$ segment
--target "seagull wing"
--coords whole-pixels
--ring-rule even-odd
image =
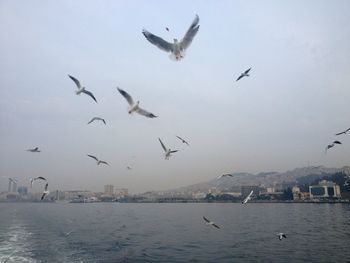
[[[183,39],[180,41],[180,45],[181,49],[187,49],[190,45],[193,40],[193,39],[197,33],[199,29],[199,24],[198,26],[199,21],[199,17],[197,14],[194,20],[186,33]]]
[[[82,91],[82,92],[88,95],[97,103],[97,101],[92,92],[85,90]]]
[[[45,191],[42,195],[41,200],[43,200],[46,195]]]
[[[240,80],[244,75],[242,73],[237,79],[236,81]]]
[[[46,183],[45,188],[44,187],[45,191],[47,191],[48,187],[48,183]]]
[[[126,99],[130,106],[134,105],[134,103],[133,99],[127,92],[123,90],[118,87],[117,88],[118,90],[121,95]]]
[[[284,234],[282,234],[282,237],[286,238],[288,237]]]
[[[143,34],[149,42],[153,44],[162,50],[168,52],[172,52],[173,50],[173,44],[172,44],[157,36],[151,33],[144,29],[142,32]]]
[[[149,112],[139,107],[136,111],[137,113],[146,117],[152,118],[156,118],[157,116],[152,113]]]
[[[87,124],[89,124],[96,120],[96,117],[95,117],[91,119]]]
[[[349,128],[344,132],[346,132],[350,131],[350,128]]]
[[[220,227],[214,223],[215,224],[211,224],[218,229],[220,229]]]
[[[244,74],[248,74],[251,69],[250,67],[249,69],[247,69],[244,73]]]
[[[334,135],[339,135],[347,133],[344,131],[345,132],[341,132]]]
[[[203,219],[208,223],[210,223],[210,220],[203,216]]]
[[[81,85],[79,81],[74,77],[70,75],[68,75],[70,79],[72,79],[78,88],[79,89],[81,89]]]
[[[47,181],[46,178],[40,176],[36,178],[33,180],[39,179]]]
[[[92,155],[86,155],[96,160],[97,161],[99,161],[98,158]]]
[[[174,150],[170,151],[170,153],[174,153],[180,151],[178,150]]]
[[[166,153],[167,149],[163,143],[160,138],[158,138],[164,151],[165,151]]]
[[[337,144],[343,144],[339,141],[335,141],[332,143]]]
[[[106,123],[104,119],[101,119],[105,125],[106,125]]]
[[[105,161],[100,161],[100,163],[105,164],[109,166],[109,164]]]

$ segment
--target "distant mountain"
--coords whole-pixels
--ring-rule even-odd
[[[257,174],[243,173],[232,173],[233,177],[224,177],[220,179],[215,178],[209,181],[191,185],[178,188],[168,191],[175,192],[194,192],[199,191],[204,192],[208,192],[209,188],[214,187],[221,191],[239,191],[240,186],[259,186],[264,187],[293,184],[296,183],[299,177],[303,177],[311,175],[313,179],[321,178],[321,177],[343,171],[349,171],[350,167],[348,166],[341,168],[329,168],[322,166],[308,166],[310,167],[297,168],[293,170],[284,172],[262,172]]]

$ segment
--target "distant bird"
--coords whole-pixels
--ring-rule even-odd
[[[331,144],[327,145],[326,150],[325,148],[325,153],[327,153],[327,150],[333,147],[337,144],[343,144],[339,141],[335,141]]]
[[[72,230],[66,233],[65,232],[65,236],[68,236],[74,231]]]
[[[348,129],[342,132],[335,134],[337,135],[346,134],[349,130],[350,132],[350,128],[348,128]]]
[[[84,88],[86,87],[82,87],[79,81],[74,77],[70,75],[68,75],[70,79],[72,79],[76,85],[78,89],[76,92],[77,96],[78,95],[82,93],[84,93],[91,97],[97,104],[97,101],[92,92],[89,91]]]
[[[95,117],[91,119],[87,124],[89,124],[97,120],[102,121],[106,126],[106,123],[104,119],[99,117]]]
[[[169,32],[169,28],[168,27],[164,28],[167,29],[165,30]]]
[[[48,183],[46,183],[43,193],[41,199],[42,201],[45,197],[45,196],[49,194],[50,192],[48,190]]]
[[[38,149],[40,148],[36,147],[32,149],[28,149],[27,151],[35,153],[41,152],[42,151]]]
[[[87,156],[92,158],[96,160],[97,164],[98,165],[103,164],[110,165],[105,161],[99,160],[98,158],[92,155],[87,155]]]
[[[220,175],[216,178],[219,179],[220,179],[224,177],[233,177],[233,175],[231,174],[223,174],[221,175]]]
[[[246,204],[250,199],[251,201],[251,196],[253,193],[253,189],[249,194],[242,202],[242,204]]]
[[[236,81],[240,80],[241,78],[251,76],[248,74],[251,69],[250,67],[249,69],[248,69],[239,76]]]
[[[208,219],[207,218],[203,216],[204,221],[205,219],[206,225],[213,225],[211,226],[218,228],[216,229],[220,229],[220,227],[213,222]]]
[[[137,113],[146,117],[152,118],[156,118],[157,116],[152,113],[149,112],[139,107],[139,101],[137,101],[137,103],[134,102],[132,97],[125,91],[117,87],[117,88],[119,92],[127,101],[130,106],[128,110],[129,115],[130,114],[134,112],[138,112]]]
[[[128,166],[125,168],[128,170],[132,170],[132,167]]]
[[[163,143],[160,138],[158,138],[161,145],[165,153],[165,159],[168,160],[169,160],[170,157],[172,153],[178,152],[178,150],[173,150],[166,148],[164,144]]]
[[[40,177],[32,178],[31,178],[30,182],[31,184],[31,188],[32,186],[34,182],[34,181],[38,180],[42,180],[47,181],[46,178],[39,176]]]
[[[182,138],[178,136],[175,136],[183,142],[181,143],[187,144],[189,147],[189,143],[185,140]]]
[[[280,241],[282,241],[283,238],[287,238],[286,234],[282,233],[278,233],[277,235]]]
[[[177,61],[181,60],[184,56],[185,51],[190,45],[193,39],[197,33],[199,29],[199,17],[197,14],[194,20],[183,38],[179,43],[177,39],[174,39],[174,43],[170,43],[159,37],[151,33],[144,29],[143,30],[142,32],[148,41],[162,50],[171,53],[171,58],[175,58],[176,62]]]

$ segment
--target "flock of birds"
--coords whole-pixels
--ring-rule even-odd
[[[160,49],[170,54],[170,58],[178,61],[184,58],[185,52],[191,44],[199,29],[199,16],[197,15],[182,39],[179,41],[175,38],[172,43],[168,42],[160,37],[153,34],[145,29],[143,29],[142,33],[149,42]],[[148,118],[157,118],[158,116],[140,107],[140,102],[134,100],[130,94],[121,88],[117,87],[118,92],[123,96],[129,105],[128,112],[130,114],[135,113]],[[67,76],[75,83],[77,89],[75,92],[77,95],[84,94],[88,96],[97,103],[97,100],[93,93],[85,88],[78,79],[70,75]],[[161,146],[164,151],[164,156],[167,161],[172,155],[180,150],[173,150],[166,147],[162,140],[158,138]],[[41,180],[45,182],[45,184],[41,199],[42,201],[49,193],[47,180],[43,177],[39,177],[31,179],[31,187],[36,180]],[[239,77],[235,80],[238,81],[245,77],[249,77],[250,75],[251,67],[239,75]],[[95,160],[98,166],[99,164],[110,165],[105,161],[101,160],[95,156],[87,154],[87,156]],[[207,225],[210,225],[218,229],[221,229],[218,225],[203,216],[203,218]],[[101,121],[106,125],[105,119],[98,117],[93,117],[87,124],[97,121]],[[326,151],[336,145],[342,144],[339,140],[334,141],[326,147]],[[246,204],[251,198],[253,191],[251,191],[249,195],[242,201],[242,204]],[[42,152],[37,147],[28,150],[29,152],[36,153]],[[184,139],[178,136],[176,136],[181,142],[189,146],[189,143]],[[277,233],[279,240],[281,240],[287,236],[283,233]],[[225,177],[232,177],[232,175],[230,174],[219,175],[218,179]],[[345,134],[350,131],[350,128],[342,132],[335,134],[338,135]],[[127,166],[128,171],[132,169],[130,166]],[[168,27],[165,27],[166,31],[170,31]]]

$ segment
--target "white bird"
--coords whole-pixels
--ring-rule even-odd
[[[170,157],[172,153],[178,152],[178,150],[173,150],[166,148],[164,144],[163,143],[160,138],[158,138],[161,145],[165,153],[165,159],[168,160],[169,160]]]
[[[337,141],[335,141],[331,144],[327,145],[326,150],[325,148],[325,153],[327,153],[327,150],[333,147],[337,144],[343,144],[341,142],[336,140]]]
[[[68,236],[74,231],[72,230],[66,233],[65,232],[65,236]]]
[[[248,74],[251,69],[250,67],[249,69],[248,69],[239,76],[236,81],[237,81],[244,77],[248,77],[251,75]]]
[[[182,138],[178,136],[175,136],[183,142],[181,143],[187,144],[189,147],[189,143],[185,140]]]
[[[45,196],[49,194],[50,192],[48,190],[48,183],[46,183],[43,193],[41,199],[42,201],[45,197]]]
[[[286,234],[282,233],[278,233],[277,235],[280,241],[284,238],[287,238]]]
[[[32,178],[30,180],[31,186],[32,188],[32,186],[34,182],[34,181],[38,180],[42,180],[47,181],[46,178],[39,176],[40,177]]]
[[[251,196],[253,193],[253,189],[249,194],[242,202],[242,204],[246,204],[250,199],[251,201]]]
[[[221,175],[220,175],[216,178],[219,179],[220,179],[224,177],[233,177],[233,175],[231,174],[223,174]]]
[[[76,92],[77,95],[81,95],[79,94],[84,93],[91,97],[97,104],[97,101],[92,92],[89,91],[84,88],[86,87],[82,87],[79,81],[80,80],[78,80],[74,77],[70,75],[68,75],[70,79],[72,79],[76,85],[78,89]]]
[[[97,164],[98,165],[103,164],[110,165],[105,161],[99,160],[98,158],[92,155],[86,155],[96,160]]]
[[[36,147],[32,149],[28,149],[27,151],[35,153],[41,152],[38,147]]]
[[[93,123],[92,122],[97,120],[102,121],[106,126],[106,123],[104,119],[99,117],[95,117],[91,119],[87,124]]]
[[[117,88],[119,92],[127,101],[130,107],[129,106],[128,113],[130,114],[134,112],[138,112],[137,113],[146,117],[152,118],[156,118],[157,116],[152,113],[149,112],[139,107],[139,102],[138,100],[136,104],[133,99],[127,92],[123,90],[118,87]]]
[[[213,222],[208,219],[207,218],[203,216],[204,221],[205,219],[206,225],[212,225],[212,226],[217,228],[220,229],[220,227]]]
[[[193,39],[197,33],[199,29],[199,17],[197,14],[194,20],[183,38],[180,42],[176,39],[174,39],[174,43],[170,43],[159,37],[151,33],[144,29],[143,30],[142,32],[148,41],[162,50],[171,53],[170,57],[175,59],[177,61],[181,60],[184,56],[185,51],[190,45]]]

